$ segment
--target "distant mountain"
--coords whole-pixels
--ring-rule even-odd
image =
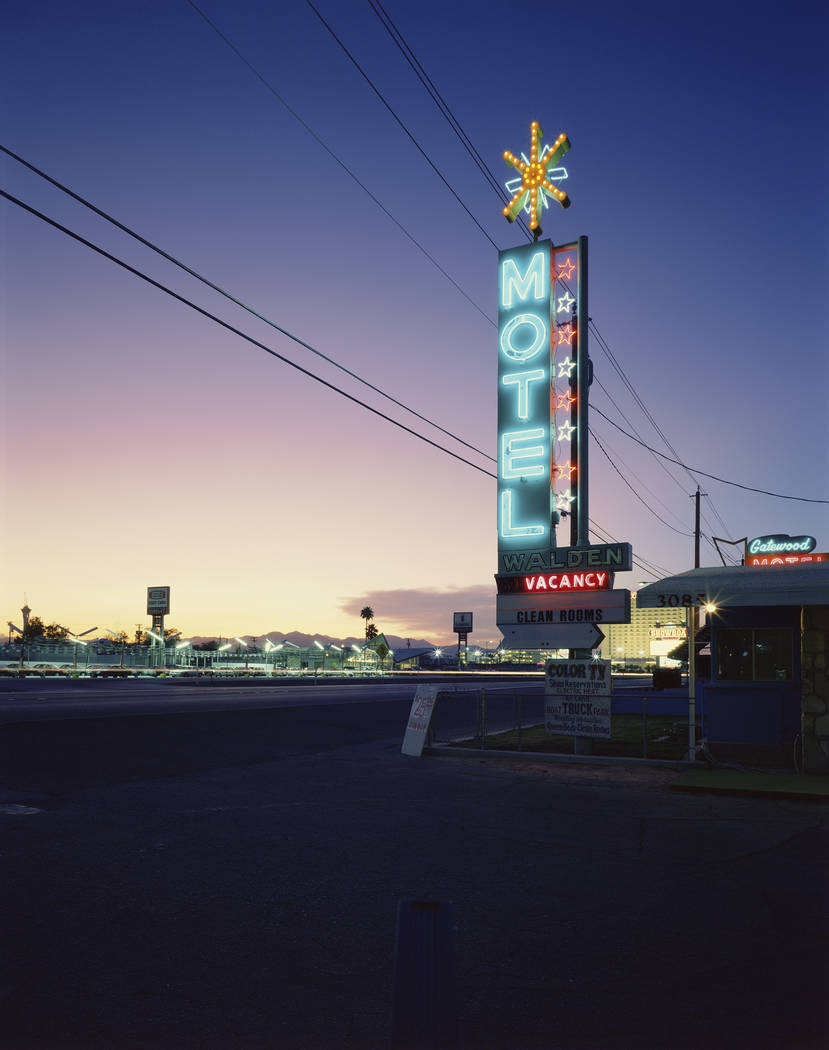
[[[351,636],[344,638],[322,634],[309,634],[297,631],[286,632],[272,631],[255,636],[248,634],[236,636],[251,645],[255,639],[260,648],[268,638],[274,645],[286,641],[303,648],[312,647],[315,640],[325,646],[333,643],[342,647],[365,644],[365,636]],[[409,642],[412,649],[429,648],[434,644],[425,639],[407,638],[385,633],[386,640],[393,649],[406,648]],[[197,644],[217,640],[219,636],[199,636],[193,635],[187,639]],[[233,640],[231,637],[224,640]]]

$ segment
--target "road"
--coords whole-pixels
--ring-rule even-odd
[[[827,861],[826,809],[815,803],[683,795],[669,791],[671,771],[525,764],[508,770],[486,760],[408,759],[399,750],[410,698],[391,689],[311,686],[305,695],[260,693],[257,683],[219,695],[198,688],[185,700],[170,686],[129,699],[123,689],[143,683],[81,683],[79,693],[60,692],[68,683],[4,683],[0,705],[0,845],[3,867],[4,951],[0,960],[0,1046],[5,1050],[341,1050],[388,1047],[396,905],[401,898],[454,902],[461,1044],[469,1050],[565,1047],[574,1050],[823,1047],[829,918],[822,877]],[[21,722],[15,705],[41,710],[41,717]],[[156,711],[156,703],[190,706]]]

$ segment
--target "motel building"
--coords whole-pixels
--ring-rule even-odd
[[[810,560],[792,564],[777,564],[769,563],[694,569],[659,581],[638,591],[637,607],[667,618],[685,618],[689,628],[709,629],[710,672],[696,681],[696,706],[702,717],[702,734],[713,757],[797,768],[810,773],[829,773],[829,560]]]

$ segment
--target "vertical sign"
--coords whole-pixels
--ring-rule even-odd
[[[588,544],[587,469],[587,388],[589,384],[589,369],[587,353],[587,237],[580,237],[577,241],[552,248],[551,295],[554,317],[551,398],[551,430],[553,445],[552,495],[555,513],[570,522],[569,543],[574,546]]]
[[[415,697],[411,708],[401,750],[403,754],[415,757],[421,757],[430,724],[437,695],[437,686],[429,686],[419,685],[416,689]]]
[[[498,373],[498,555],[521,550],[547,549],[554,544],[551,529],[551,439],[550,424],[552,303],[551,298],[551,242],[547,240],[499,252]]]
[[[547,732],[556,735],[601,738],[609,739],[611,735],[611,682],[610,661],[588,660],[551,660],[546,664],[545,679],[545,728]]]

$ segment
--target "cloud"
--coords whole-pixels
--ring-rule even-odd
[[[497,643],[501,636],[495,624],[495,583],[491,585],[476,585],[464,588],[448,588],[400,589],[371,591],[360,596],[342,598],[339,603],[344,612],[359,618],[360,610],[367,605],[374,609],[377,629],[407,635],[424,635],[435,642],[456,640],[452,627],[452,614],[456,611],[473,611],[473,635],[482,645],[491,640]]]

